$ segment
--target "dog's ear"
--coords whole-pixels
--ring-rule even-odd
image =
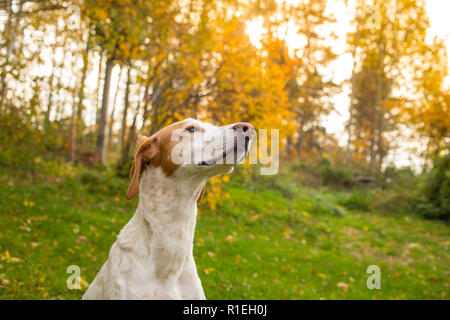
[[[199,203],[203,196],[205,188],[206,185],[204,185],[201,190],[201,191],[197,200],[197,204]]]
[[[130,184],[128,188],[126,196],[128,200],[132,199],[134,197],[138,194],[139,190],[139,177],[142,172],[145,168],[146,164],[150,162],[154,158],[158,151],[158,139],[156,135],[151,137],[147,137],[143,136],[139,141],[137,150],[135,154],[134,161],[130,170]]]

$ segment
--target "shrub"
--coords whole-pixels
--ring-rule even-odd
[[[445,157],[437,158],[434,162],[434,166],[430,173],[426,177],[423,189],[423,198],[419,206],[420,213],[429,218],[434,218],[449,221],[450,215],[450,152]]]
[[[341,205],[347,208],[348,209],[357,210],[368,211],[371,202],[371,198],[367,191],[358,191],[354,192],[353,192],[338,202]]]
[[[419,192],[418,185],[412,185],[408,188],[400,189],[401,188],[389,189],[379,189],[372,191],[371,196],[370,205],[370,209],[382,212],[387,213],[393,214],[400,213],[410,214],[416,211],[417,205],[417,200],[419,196]]]
[[[100,193],[106,196],[124,194],[128,181],[124,179],[120,179],[115,176],[113,171],[104,168],[100,168],[96,171],[92,169],[82,169],[80,173],[77,175],[79,181],[86,189],[90,191],[94,194]]]
[[[43,149],[40,144],[41,138],[40,134],[29,125],[19,115],[13,108],[9,114],[0,113],[0,144],[2,149],[0,155],[0,165],[12,168],[18,168],[30,170],[35,170],[35,166],[34,159],[43,153]]]
[[[124,178],[128,178],[130,174],[130,169],[133,164],[134,159],[130,158],[127,162],[123,163],[122,163],[119,161],[116,167],[116,175],[119,177]]]
[[[322,179],[324,185],[332,184],[333,185],[350,186],[352,180],[353,174],[352,170],[348,167],[338,164],[333,164],[329,159],[325,157],[321,159],[317,168],[317,173]]]

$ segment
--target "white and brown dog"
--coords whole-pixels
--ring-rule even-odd
[[[249,150],[249,145],[254,133],[253,127],[247,123],[239,123],[219,127],[192,119],[186,120],[169,125],[150,137],[143,137],[138,146],[130,174],[131,180],[127,193],[127,199],[131,199],[139,193],[139,204],[133,217],[121,231],[111,249],[107,260],[85,293],[82,299],[206,299],[197,271],[193,256],[193,241],[197,211],[197,203],[202,196],[205,184],[209,178],[220,174],[232,172],[234,166],[244,160]]]

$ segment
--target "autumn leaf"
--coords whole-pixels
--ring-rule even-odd
[[[32,207],[36,204],[34,202],[25,200],[23,203],[24,206],[28,207]]]
[[[77,237],[77,243],[85,242],[87,241],[87,237],[82,235],[81,235]]]
[[[20,226],[19,229],[26,232],[31,232],[31,228],[30,228],[26,226]]]
[[[35,242],[31,242],[31,246],[34,248],[38,247],[40,244],[41,243]]]
[[[343,282],[339,282],[338,284],[337,282],[337,287],[339,287],[342,291],[346,293],[347,291],[348,293],[349,285]]]
[[[206,268],[204,269],[204,273],[207,275],[215,271],[215,268],[209,267],[211,268]]]

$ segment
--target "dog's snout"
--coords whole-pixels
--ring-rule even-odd
[[[252,125],[248,123],[240,122],[236,124],[232,127],[235,131],[240,130],[244,131],[242,132],[247,132],[247,131],[251,132],[255,130],[254,129]]]

